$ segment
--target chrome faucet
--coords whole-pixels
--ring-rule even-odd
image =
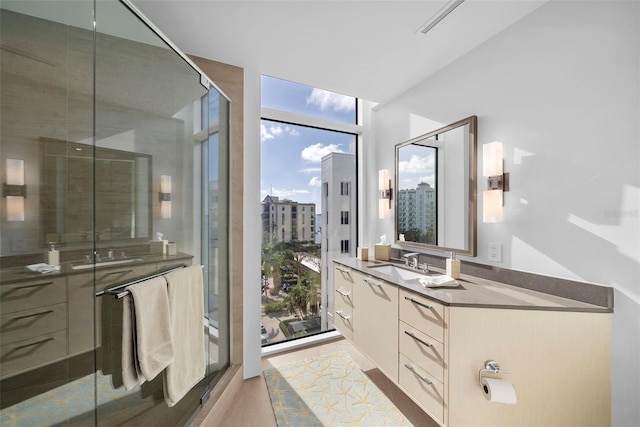
[[[403,255],[405,266],[409,266],[409,262],[411,259],[411,267],[416,268],[418,267],[418,257],[419,253],[408,253]]]

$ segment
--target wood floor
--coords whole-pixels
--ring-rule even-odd
[[[365,356],[345,339],[336,339],[338,340],[263,358],[262,363],[262,369],[281,366],[298,360],[342,350],[347,352],[380,389],[410,421],[416,427],[437,427],[438,425],[378,370],[374,366]],[[263,376],[255,378],[243,381],[239,391],[232,404],[226,410],[222,416],[212,417],[205,417],[200,427],[277,427],[276,420],[271,405],[266,383]]]

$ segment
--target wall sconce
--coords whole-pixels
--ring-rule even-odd
[[[509,191],[509,174],[503,172],[503,148],[501,142],[492,142],[483,145],[483,176],[487,178],[487,190],[483,191],[483,222],[490,223],[495,223],[502,222],[504,201],[503,192]]]
[[[6,181],[4,184],[3,195],[6,199],[7,213],[7,221],[25,221],[25,209],[24,200],[26,197],[26,186],[24,183],[24,160],[10,159],[6,159]]]
[[[379,202],[379,219],[386,219],[390,217],[391,201],[392,196],[391,193],[391,181],[389,177],[389,171],[385,169],[379,171],[379,185],[378,185],[380,193]]]
[[[160,191],[159,196],[160,204],[161,218],[170,219],[172,214],[171,209],[172,208],[171,203],[171,176],[167,175],[162,175],[160,182]]]

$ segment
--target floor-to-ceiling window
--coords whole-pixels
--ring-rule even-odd
[[[261,332],[262,346],[332,330],[331,313],[333,289],[328,267],[334,257],[353,256],[357,244],[356,211],[356,194],[357,98],[266,76],[262,76],[261,171],[262,234],[260,242],[262,250],[262,323]]]

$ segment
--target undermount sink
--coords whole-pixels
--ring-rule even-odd
[[[381,273],[386,274],[393,277],[397,279],[405,280],[409,280],[413,279],[422,278],[429,274],[411,270],[396,266],[386,264],[388,265],[374,266],[369,267],[370,269],[375,270]]]
[[[138,258],[132,258],[130,259],[123,259],[115,260],[101,261],[94,263],[87,263],[72,265],[71,268],[73,270],[80,270],[94,268],[109,266],[115,265],[126,264],[136,261],[142,261]]]

